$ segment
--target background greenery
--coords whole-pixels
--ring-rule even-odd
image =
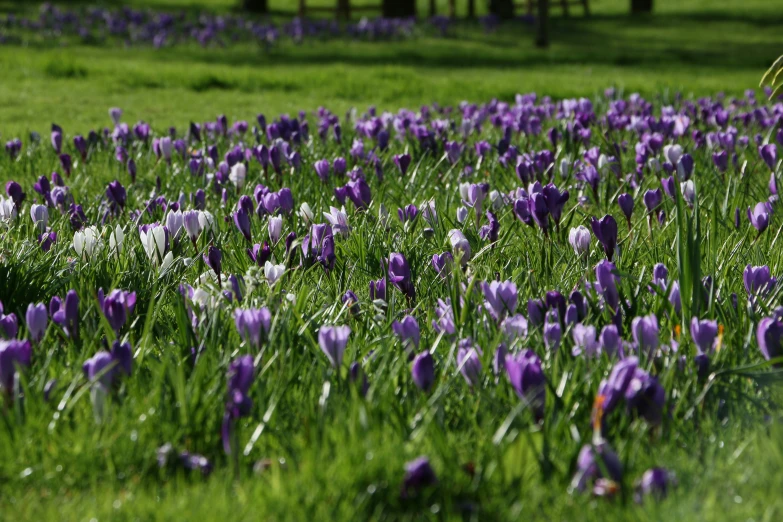
[[[449,39],[426,37],[395,43],[357,43],[349,41],[309,42],[297,46],[287,42],[268,54],[254,45],[235,45],[226,50],[179,46],[160,51],[150,48],[96,47],[32,42],[29,47],[0,46],[0,132],[4,137],[47,128],[53,120],[66,128],[84,129],[106,125],[106,107],[122,106],[128,121],[144,120],[161,127],[225,114],[231,118],[249,118],[259,112],[273,115],[324,106],[340,114],[352,107],[363,109],[371,104],[390,110],[430,103],[453,104],[463,100],[512,99],[515,93],[532,91],[556,97],[593,95],[611,85],[649,95],[671,95],[676,91],[705,95],[721,91],[736,94],[757,86],[760,75],[781,52],[783,15],[775,0],[728,1],[658,0],[654,17],[631,18],[626,1],[600,0],[593,3],[593,16],[552,19],[552,47],[545,51],[534,48],[532,28],[518,23],[488,35],[476,24],[460,23]],[[229,1],[138,0],[131,5],[179,9],[185,6],[227,12],[235,4]],[[35,3],[0,1],[0,9],[36,12]],[[294,1],[270,0],[272,8],[293,7]]]
[[[676,469],[680,485],[665,502],[634,506],[627,497],[610,503],[566,494],[565,488],[578,447],[566,414],[545,433],[557,442],[553,470],[545,474],[538,459],[543,433],[527,432],[522,421],[501,445],[491,440],[516,400],[506,383],[474,394],[444,364],[439,388],[452,399],[437,407],[411,390],[404,361],[388,361],[367,401],[335,391],[325,413],[318,409],[325,364],[291,368],[275,361],[254,385],[255,414],[242,422],[245,441],[275,404],[259,443],[240,467],[240,481],[219,449],[218,433],[229,350],[210,352],[197,372],[185,373],[180,343],[173,349],[164,342],[177,335],[173,318],[173,286],[145,279],[142,246],[130,243],[129,263],[119,267],[104,263],[77,277],[63,269],[67,262],[64,244],[53,277],[50,262],[36,251],[16,252],[19,273],[4,275],[4,285],[19,285],[10,306],[19,307],[72,286],[88,297],[98,285],[140,289],[139,316],[160,318],[150,329],[141,322],[134,326],[135,345],[144,345],[149,360],[123,388],[121,405],[106,425],[95,425],[86,395],[70,400],[60,421],[57,405],[29,399],[26,422],[16,430],[0,428],[0,519],[25,520],[383,519],[748,520],[775,522],[783,516],[783,435],[778,410],[761,408],[745,395],[758,385],[766,397],[777,393],[748,378],[735,378],[700,403],[697,382],[682,382],[688,392],[680,404],[696,413],[688,418],[683,411],[660,430],[648,431],[624,421],[618,423],[627,436],[612,441],[625,463],[628,485],[652,464]],[[629,19],[626,1],[595,1],[593,18],[554,19],[550,51],[534,50],[530,30],[516,25],[486,36],[477,25],[461,24],[451,39],[424,38],[394,43],[317,42],[284,46],[268,54],[250,46],[203,50],[195,46],[164,49],[75,46],[58,47],[48,43],[0,47],[0,131],[5,139],[34,130],[45,133],[53,120],[71,134],[108,125],[107,107],[121,106],[129,123],[143,118],[158,129],[227,114],[231,120],[325,106],[336,112],[372,104],[390,110],[433,102],[484,101],[530,91],[555,97],[594,95],[610,85],[668,100],[676,90],[703,96],[721,91],[737,94],[756,86],[760,75],[781,51],[783,15],[775,1],[658,1],[653,18]],[[741,292],[741,271],[746,263],[769,263],[776,275],[783,273],[779,246],[770,231],[755,245],[746,228],[733,232],[730,213],[713,213],[703,226],[711,232],[703,269],[710,274],[720,264],[726,292]],[[292,348],[317,350],[304,333],[339,311],[332,305],[348,285],[365,298],[367,279],[381,275],[369,255],[356,275],[320,279],[317,271],[297,280],[297,301],[322,306],[322,316],[285,318],[297,327],[281,333],[274,346],[293,361]],[[626,239],[628,279],[649,277],[653,262],[664,261],[674,273],[673,226],[648,242],[644,220],[637,215],[636,235]],[[166,441],[217,457],[217,470],[209,480],[157,472],[154,449]],[[412,507],[398,503],[402,463],[424,451],[431,457],[443,485]],[[427,168],[414,189],[389,179],[382,196],[387,203],[407,204],[443,185],[438,201],[450,218],[456,205],[455,174],[439,182]],[[750,203],[767,183],[758,167],[743,182],[749,194],[710,175],[708,156],[696,158],[706,210],[728,191],[738,207]],[[532,267],[541,274],[535,289],[569,286],[583,274],[567,246],[560,245]],[[95,201],[109,181],[124,175],[108,152],[68,182],[84,201]],[[101,346],[98,338],[70,347],[69,357],[52,351],[53,363],[31,376],[31,386],[39,390],[49,376],[67,374],[81,387],[79,364]],[[487,278],[497,269],[523,274],[525,251],[540,251],[535,234],[527,230],[508,239],[507,256],[483,264]],[[54,168],[57,160],[50,150],[21,166],[1,157],[0,180],[17,179],[28,189],[37,176]],[[574,368],[566,404],[583,436],[589,413],[587,367]],[[353,215],[354,240],[340,243],[339,256],[359,258],[378,249],[371,220]],[[725,320],[727,344],[740,359],[755,348],[745,312]],[[147,197],[160,170],[147,152],[140,164],[140,181],[128,194],[134,207]],[[232,1],[150,0],[137,6],[231,10]],[[222,224],[229,270],[241,273],[247,266],[236,232]],[[394,350],[386,318],[383,327],[356,329],[357,338]],[[320,189],[300,180],[293,193],[318,209],[329,203]],[[216,347],[239,345],[229,318],[212,329]],[[402,243],[424,275],[426,249],[410,237]],[[254,459],[271,458],[270,468],[258,477],[250,470]],[[0,9],[36,11],[29,2],[0,2]],[[421,296],[425,316],[437,291],[433,282]],[[191,182],[164,178],[171,196]],[[335,156],[337,150],[316,148],[304,160]],[[718,397],[729,401],[731,416],[718,416]],[[504,232],[521,225],[504,215]],[[290,8],[293,2],[269,1],[274,9]],[[470,461],[477,467],[475,477],[461,470]],[[497,182],[508,191],[516,181],[508,177]],[[442,430],[442,406],[453,424]]]

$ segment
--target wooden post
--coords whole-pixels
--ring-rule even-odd
[[[416,0],[383,0],[381,5],[382,9],[382,16],[388,18],[407,18],[416,16]]]
[[[346,20],[350,20],[351,16],[351,7],[350,0],[337,0],[337,5],[336,14],[338,18],[342,17]]]
[[[549,43],[548,30],[548,16],[549,0],[538,0],[538,15],[536,18],[537,27],[535,45],[540,48],[547,48]]]
[[[268,13],[268,0],[242,0],[242,5],[245,10],[255,13],[264,14]]]
[[[489,9],[492,14],[503,20],[507,20],[513,18],[514,14],[514,0],[490,0],[489,5]]]

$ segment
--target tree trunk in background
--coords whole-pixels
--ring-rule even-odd
[[[509,19],[513,18],[514,12],[514,0],[490,0],[489,7],[490,12],[501,19]]]
[[[436,0],[430,0],[429,3],[429,16],[432,17],[436,16],[437,12]]]
[[[242,0],[242,5],[243,9],[251,12],[264,14],[268,12],[268,0]]]
[[[382,16],[389,18],[395,18],[416,17],[416,4],[415,0],[383,0],[382,7]]]
[[[631,14],[651,13],[653,9],[653,0],[631,0]]]
[[[475,18],[475,0],[468,0],[468,11],[467,15],[469,19],[471,19]]]
[[[536,23],[537,27],[535,45],[540,48],[546,48],[549,44],[549,38],[548,29],[549,15],[548,11],[549,5],[549,0],[538,0],[538,11],[536,19]]]

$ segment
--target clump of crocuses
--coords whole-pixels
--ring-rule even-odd
[[[249,414],[253,403],[248,394],[255,377],[255,372],[253,359],[249,354],[238,358],[231,363],[228,370],[227,396],[221,434],[224,450],[227,454],[231,454],[232,450],[237,450],[233,442],[234,424],[236,420]]]

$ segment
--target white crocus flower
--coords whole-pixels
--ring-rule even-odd
[[[452,249],[452,253],[455,260],[459,260],[463,268],[471,258],[471,247],[465,235],[459,229],[453,229],[448,232],[449,239]]]
[[[313,212],[308,203],[305,202],[300,205],[300,215],[307,225],[313,222],[314,216]]]
[[[93,226],[90,226],[74,233],[73,243],[73,247],[77,254],[83,261],[87,261],[92,258],[95,254],[101,250],[102,246],[102,242],[100,238],[100,234],[97,228]]]
[[[155,265],[161,262],[165,256],[168,244],[166,227],[156,225],[146,231],[140,229],[140,238],[146,254],[150,261]]]
[[[32,204],[30,210],[30,214],[33,222],[40,232],[44,232],[48,224],[49,216],[47,207],[44,205]]]
[[[14,220],[17,216],[17,212],[15,204],[12,199],[0,196],[0,221],[7,222]]]
[[[183,225],[186,232],[191,241],[195,243],[201,233],[202,229],[201,220],[199,216],[200,212],[195,210],[183,212]]]
[[[235,164],[231,169],[229,176],[229,180],[234,184],[237,189],[240,189],[244,186],[247,172],[246,166],[241,162]]]
[[[169,211],[166,217],[166,226],[170,233],[172,238],[176,239],[184,228],[184,217],[181,211],[177,210],[176,212],[172,211]]]
[[[334,229],[334,231],[338,233],[344,237],[348,237],[350,233],[350,228],[348,224],[348,217],[344,206],[340,209],[330,206],[330,213],[323,212],[323,215]]]
[[[109,236],[109,255],[115,254],[119,256],[122,252],[123,248],[124,236],[124,231],[120,225],[116,225],[113,231],[108,226],[109,230],[108,234]]]
[[[208,234],[210,233],[216,236],[218,229],[214,217],[210,212],[206,211],[199,211],[199,223],[203,231]]]
[[[388,210],[382,202],[379,207],[379,211],[378,216],[380,226],[384,228],[388,228],[389,221],[390,217]]]
[[[170,250],[164,257],[161,263],[160,270],[161,273],[163,273],[169,269],[173,264],[174,260],[173,254]]]
[[[278,216],[270,216],[268,222],[268,230],[270,241],[273,245],[277,243],[280,239],[282,235],[282,226],[283,222],[282,217]]]
[[[264,267],[264,273],[267,280],[270,286],[280,279],[280,277],[284,274],[286,266],[283,264],[276,265],[267,260]]]

